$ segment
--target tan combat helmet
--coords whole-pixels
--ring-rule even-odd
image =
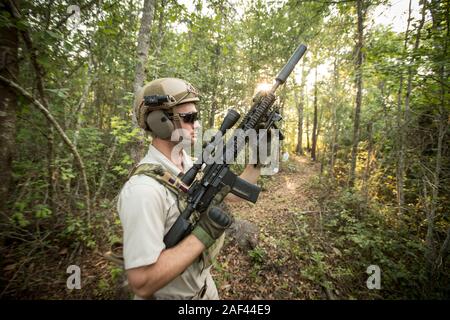
[[[143,129],[151,132],[163,139],[169,139],[174,128],[173,123],[169,120],[165,111],[169,111],[178,105],[189,102],[199,102],[198,91],[191,84],[181,79],[175,78],[161,78],[150,82],[140,89],[136,96],[134,106],[134,110],[139,126]]]

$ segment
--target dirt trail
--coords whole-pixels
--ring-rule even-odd
[[[220,256],[216,268],[213,272],[219,289],[219,293],[223,299],[307,299],[328,298],[323,286],[304,277],[304,267],[308,262],[308,245],[304,243],[305,239],[312,236],[312,232],[318,229],[318,218],[319,206],[312,193],[310,186],[311,180],[317,177],[319,168],[305,157],[292,156],[288,163],[284,163],[281,171],[266,182],[257,204],[243,202],[232,205],[232,212],[239,218],[253,222],[259,227],[260,233],[259,243],[255,249],[247,252],[241,249],[233,242],[227,243]]]

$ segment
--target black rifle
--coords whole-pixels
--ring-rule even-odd
[[[216,195],[227,185],[231,188],[230,192],[241,198],[256,203],[260,192],[260,187],[243,180],[231,171],[228,164],[224,160],[236,157],[245,145],[246,134],[247,130],[255,129],[263,119],[267,126],[275,127],[275,123],[282,118],[277,111],[271,109],[275,101],[275,92],[278,87],[283,84],[307,49],[305,45],[300,45],[276,77],[275,82],[271,89],[249,110],[233,135],[225,144],[222,151],[214,155],[214,162],[206,165],[209,159],[202,159],[200,163],[195,163],[181,178],[181,182],[189,188],[187,194],[187,205],[163,239],[167,249],[177,244],[191,232],[193,227],[189,221],[190,216],[194,211],[201,212],[206,210]],[[234,110],[230,109],[224,119],[216,136],[212,138],[210,142],[203,145],[203,150],[214,150],[220,142],[226,131],[234,126],[240,117],[239,113]],[[200,180],[194,181],[197,175],[204,165],[203,176]]]

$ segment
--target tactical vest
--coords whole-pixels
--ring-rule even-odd
[[[174,176],[164,169],[162,165],[150,163],[143,163],[143,164],[136,166],[129,175],[128,179],[135,175],[142,174],[154,179],[168,189],[172,193],[174,194],[177,200],[177,204],[180,215],[187,205],[187,194],[182,191],[184,187],[179,178]],[[201,257],[203,264],[203,270],[211,266],[223,245],[225,235],[223,234],[212,246],[204,250]],[[122,252],[114,252],[113,248],[112,250],[105,254],[106,258],[114,263],[119,264],[123,267],[123,257]],[[193,226],[198,222],[200,215],[198,212],[194,212],[190,217],[190,222]],[[121,246],[118,246],[117,250],[121,250]]]

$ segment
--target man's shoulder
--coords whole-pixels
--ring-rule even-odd
[[[121,191],[121,194],[131,191],[134,193],[160,193],[164,192],[164,186],[154,178],[150,176],[143,174],[136,174],[129,178],[127,182],[124,185]]]
[[[156,180],[156,179],[148,175],[141,173],[139,173],[129,178],[125,185],[132,186],[141,186],[139,185],[145,186],[149,186],[153,187],[162,185]]]

